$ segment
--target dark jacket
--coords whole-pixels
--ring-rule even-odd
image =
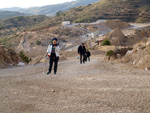
[[[89,56],[90,58],[91,54],[88,50],[87,55],[88,58]]]
[[[87,53],[86,52],[86,49],[84,45],[82,48],[81,44],[78,48],[78,53],[83,54]]]

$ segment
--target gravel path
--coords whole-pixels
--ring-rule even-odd
[[[126,65],[122,64],[118,64],[111,62],[103,61],[103,55],[93,56],[90,62],[80,65],[78,59],[72,58],[68,58],[68,61],[59,62],[58,75],[50,74],[52,75],[46,75],[46,69],[43,71],[45,64],[39,64],[35,66],[27,66],[20,68],[16,68],[6,69],[0,70],[0,113],[150,113],[150,72],[146,71],[138,70],[130,68]],[[46,68],[48,68],[48,64],[46,64]]]

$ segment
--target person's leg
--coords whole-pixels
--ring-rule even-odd
[[[82,64],[82,54],[80,54],[80,64]]]
[[[89,63],[90,61],[90,57],[88,57]]]
[[[83,54],[83,63],[85,63],[85,54]]]
[[[51,55],[49,62],[49,72],[46,74],[50,74],[52,70],[53,62],[53,57]]]
[[[85,60],[87,63],[87,55],[85,53]]]
[[[59,57],[56,57],[55,59],[54,70],[54,74],[56,74],[58,65]]]

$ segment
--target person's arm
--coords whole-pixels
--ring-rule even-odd
[[[80,52],[80,45],[78,48],[78,55]]]
[[[46,57],[48,54],[48,53],[52,53],[50,52],[51,50],[51,46],[49,45],[47,49]]]
[[[84,45],[85,52],[86,54],[86,47]]]

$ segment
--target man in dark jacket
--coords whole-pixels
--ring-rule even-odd
[[[82,64],[82,60],[84,64],[85,62],[85,57],[86,49],[84,45],[84,43],[82,43],[78,48],[78,54],[80,54],[80,64]]]

